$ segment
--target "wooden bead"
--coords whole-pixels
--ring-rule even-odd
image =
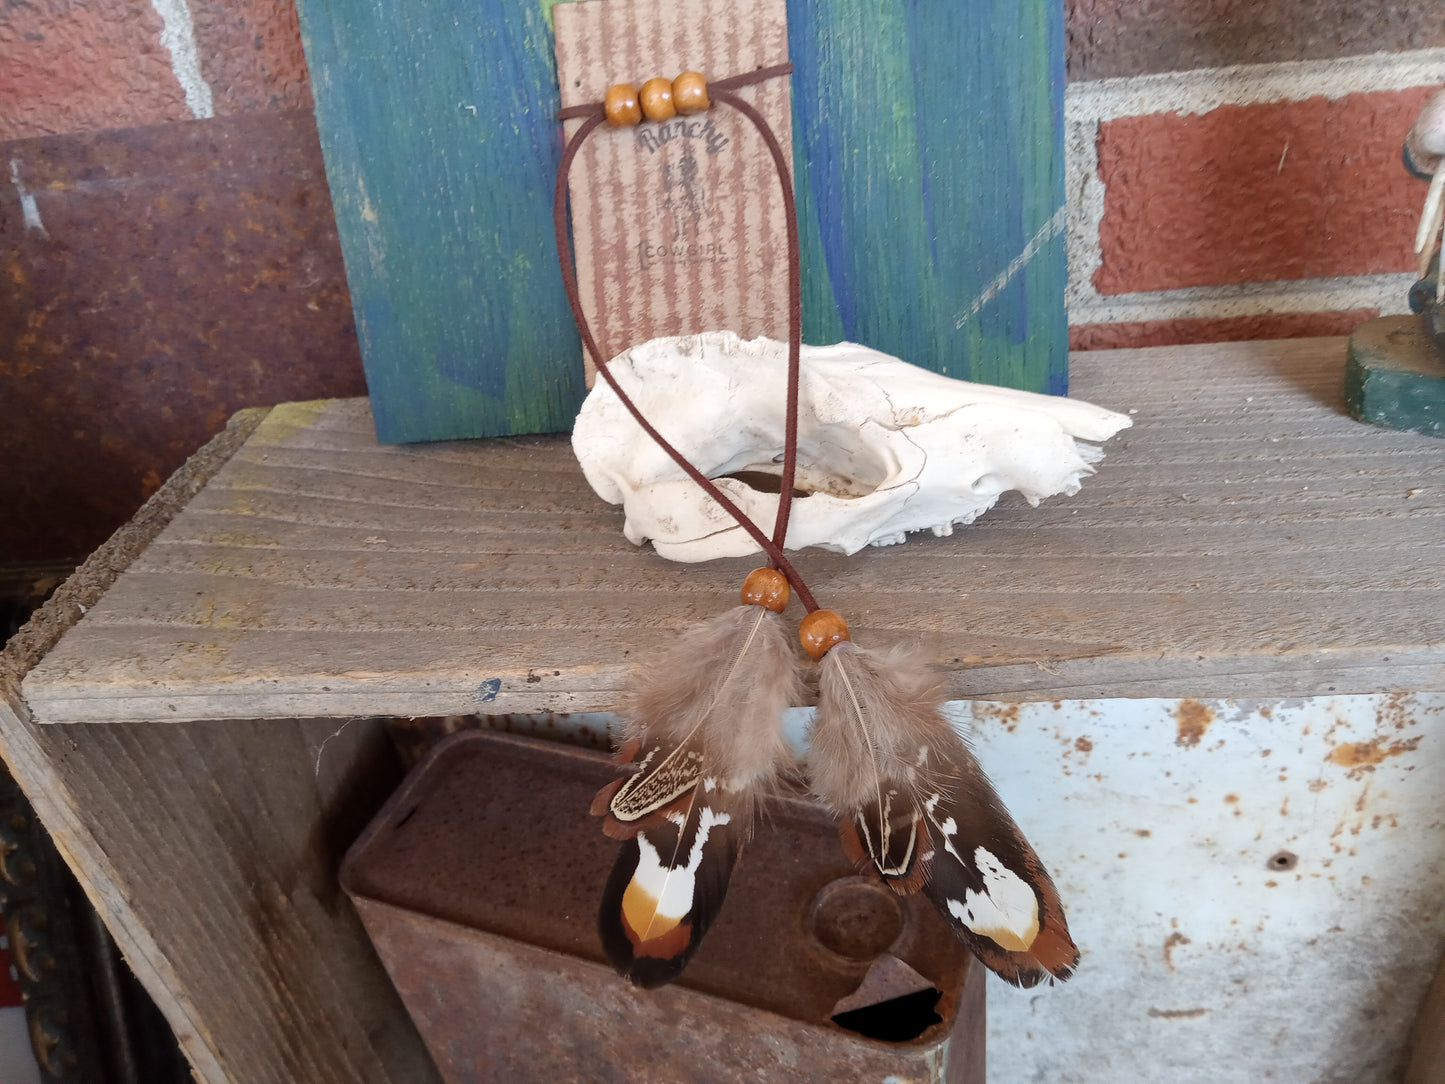
[[[787,607],[790,595],[790,589],[786,578],[780,570],[765,567],[753,570],[746,578],[741,591],[741,600],[744,605],[758,605],[777,613],[782,613]]]
[[[641,87],[640,96],[641,109],[647,120],[655,122],[666,121],[676,115],[676,110],[674,105],[671,81],[661,77],[655,77],[646,81]]]
[[[628,127],[637,125],[642,120],[642,110],[639,100],[637,88],[630,83],[618,83],[609,88],[604,99],[604,110],[607,122],[614,127]]]
[[[835,611],[826,609],[817,609],[803,618],[799,626],[799,639],[804,649],[811,658],[819,661],[836,644],[850,639],[848,628],[842,616]]]
[[[673,80],[671,88],[674,107],[678,113],[685,116],[703,112],[710,108],[706,80],[700,72],[689,71],[680,74]]]

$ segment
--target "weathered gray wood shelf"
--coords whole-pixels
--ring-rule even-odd
[[[798,563],[820,598],[847,614],[861,643],[916,637],[963,697],[1249,696],[1439,688],[1445,679],[1445,520],[1445,443],[1361,426],[1337,410],[1341,344],[1320,341],[1084,355],[1073,359],[1076,394],[1136,415],[1080,494],[1032,508],[1013,496],[969,529],[850,557],[805,552]],[[422,446],[378,446],[365,400],[278,406],[25,681],[26,698],[41,723],[600,710],[611,706],[632,660],[730,601],[750,560],[675,566],[621,538],[619,514],[589,490],[561,436]]]
[[[333,877],[334,860],[357,828],[355,796],[384,797],[386,783],[367,775],[382,736],[376,717],[607,710],[633,662],[685,625],[730,603],[749,560],[674,566],[622,539],[620,513],[591,494],[563,438],[545,437],[400,447],[377,446],[364,400],[288,405],[240,415],[75,576],[0,657],[0,747],[205,1081],[426,1081],[428,1064]],[[1135,415],[1083,492],[1032,509],[1010,497],[973,527],[847,558],[807,551],[797,561],[820,599],[849,616],[857,641],[918,640],[961,697],[1030,700],[1112,697],[1266,697],[1445,689],[1445,441],[1364,427],[1342,414],[1343,339],[1086,353],[1073,357],[1074,394]]]

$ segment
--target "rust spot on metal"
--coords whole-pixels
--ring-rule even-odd
[[[1173,951],[1177,946],[1190,944],[1191,940],[1185,935],[1176,930],[1165,939],[1162,951],[1162,959],[1171,972],[1177,970],[1172,958]]]
[[[1197,700],[1186,699],[1180,701],[1176,714],[1178,735],[1176,739],[1176,745],[1187,747],[1197,746],[1215,717],[1213,711]]]
[[[1086,754],[1092,751],[1093,747],[1093,743],[1086,737],[1081,736],[1074,741],[1074,748],[1079,751]]]
[[[1317,793],[1321,791],[1328,785],[1326,780],[1322,778],[1318,778],[1310,781],[1307,785],[1308,789],[1313,793]]]
[[[1384,697],[1377,709],[1377,721],[1381,727],[1390,726],[1397,730],[1401,730],[1415,723],[1414,713],[1411,709],[1413,698],[1409,693],[1393,693]]]
[[[976,702],[973,706],[973,714],[976,721],[987,719],[998,720],[1010,734],[1015,731],[1019,723],[1020,709],[1019,704],[1002,704],[983,702]]]
[[[1375,766],[1390,758],[1412,751],[1419,745],[1421,738],[1417,737],[1408,740],[1386,743],[1382,737],[1370,741],[1344,743],[1334,748],[1326,759],[1335,764],[1349,769],[1350,778],[1358,778],[1361,773],[1373,770]]]
[[[1288,850],[1282,849],[1270,857],[1267,862],[1267,868],[1277,871],[1287,871],[1295,868],[1299,860],[1297,855]]]
[[[1167,1010],[1151,1007],[1147,1010],[1149,1017],[1161,1019],[1177,1019],[1198,1018],[1207,1014],[1213,1010],[1202,1007],[1184,1010]]]
[[[1136,829],[1134,832],[1135,835],[1142,838],[1149,838],[1153,833],[1147,829]]]

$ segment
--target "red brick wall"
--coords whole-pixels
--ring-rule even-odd
[[[192,81],[184,62],[173,57],[164,40],[166,25],[156,6],[143,0],[80,4],[71,0],[36,0],[6,6],[0,39],[0,142],[32,137],[135,127],[195,119],[183,82]],[[283,0],[193,0],[189,4],[189,35],[194,43],[197,75],[208,91],[213,107],[205,116],[230,116],[247,112],[311,108],[311,97],[294,3]]]
[[[1343,333],[1381,311],[1402,312],[1414,262],[1411,246],[1425,186],[1405,173],[1399,157],[1405,133],[1430,89],[1445,83],[1445,22],[1436,10],[1376,0],[1347,5],[1288,0],[1203,0],[1188,4],[1155,0],[1068,0],[1071,287],[1071,345],[1076,349]]]
[[[1197,116],[1160,113],[1109,120],[1100,125],[1097,146],[1106,199],[1099,244],[1107,257],[1092,277],[1099,293],[1110,294],[1292,279],[1310,279],[1411,270],[1419,184],[1399,162],[1402,137],[1429,91],[1425,87],[1405,91],[1351,94],[1332,102],[1322,97],[1242,106],[1227,105]]]

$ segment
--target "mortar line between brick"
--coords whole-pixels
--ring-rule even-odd
[[[1197,69],[1068,84],[1065,93],[1065,120],[1083,123],[1168,112],[1190,115],[1207,112],[1225,105],[1246,105],[1321,97],[1334,99],[1355,93],[1398,90],[1445,83],[1445,47],[1326,60],[1296,61]]]
[[[1069,308],[1070,325],[1123,323],[1127,322],[1324,312],[1354,309],[1378,309],[1383,316],[1408,312],[1407,291],[1417,277],[1409,272],[1304,280],[1284,280],[1095,296]]]
[[[186,0],[150,0],[151,6],[164,22],[159,41],[171,56],[171,68],[184,94],[187,107],[195,119],[206,119],[214,116],[213,92],[202,74],[192,15]]]

